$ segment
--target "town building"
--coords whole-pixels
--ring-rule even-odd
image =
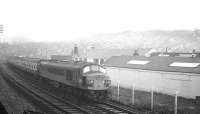
[[[114,85],[115,87],[118,83],[121,87],[130,88],[134,85],[135,87],[140,89],[143,90],[149,90],[154,89],[154,91],[157,91],[162,93],[171,95],[176,93],[180,96],[187,98],[194,98],[194,99],[198,96],[200,96],[200,58],[186,57],[182,57],[160,56],[154,56],[150,57],[140,56],[114,56],[110,58],[105,62],[105,66],[107,67],[107,74],[110,76],[113,87]]]

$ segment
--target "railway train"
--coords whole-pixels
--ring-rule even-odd
[[[106,68],[101,65],[93,63],[82,61],[63,61],[47,60],[43,60],[35,58],[20,57],[12,56],[13,57],[8,57],[7,61],[9,65],[11,65],[19,69],[27,72],[30,73],[38,75],[40,77],[53,81],[58,84],[64,85],[65,86],[69,89],[70,88],[71,90],[65,90],[68,91],[76,91],[76,92],[79,97],[84,96],[82,97],[86,97],[89,99],[97,100],[104,99],[108,97],[108,89],[111,83],[111,81],[109,77],[106,73]]]

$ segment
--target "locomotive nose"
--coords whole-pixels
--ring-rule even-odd
[[[109,87],[111,84],[111,80],[104,80],[103,82],[105,87]]]
[[[94,85],[94,80],[87,80],[87,84],[89,87],[93,87]]]
[[[103,75],[95,75],[91,76],[88,76],[87,79],[87,85],[89,89],[98,90],[102,90],[107,89],[110,85],[111,82],[107,76]]]

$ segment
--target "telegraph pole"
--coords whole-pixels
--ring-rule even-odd
[[[0,25],[0,33],[3,33],[3,25]]]
[[[3,30],[3,25],[0,24],[0,34],[1,34],[0,36],[3,34],[3,31],[5,31]],[[2,40],[3,38],[1,39],[1,37],[0,37],[0,41],[2,40],[2,41],[4,41]],[[0,43],[1,43],[1,42]]]
[[[1,38],[1,37],[3,34],[3,25],[0,25],[0,53],[0,57],[1,59],[4,52],[4,49],[2,44],[1,43],[2,43],[1,40],[4,38]]]

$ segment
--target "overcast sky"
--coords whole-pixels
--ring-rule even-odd
[[[67,40],[65,41],[91,36],[96,34],[109,33],[114,33],[126,31],[138,31],[157,29],[171,30],[176,29],[189,29],[200,28],[200,0],[133,0],[68,0],[0,0],[0,24],[4,24],[4,35],[6,38],[15,37],[22,37],[31,39],[35,41],[60,41]]]

